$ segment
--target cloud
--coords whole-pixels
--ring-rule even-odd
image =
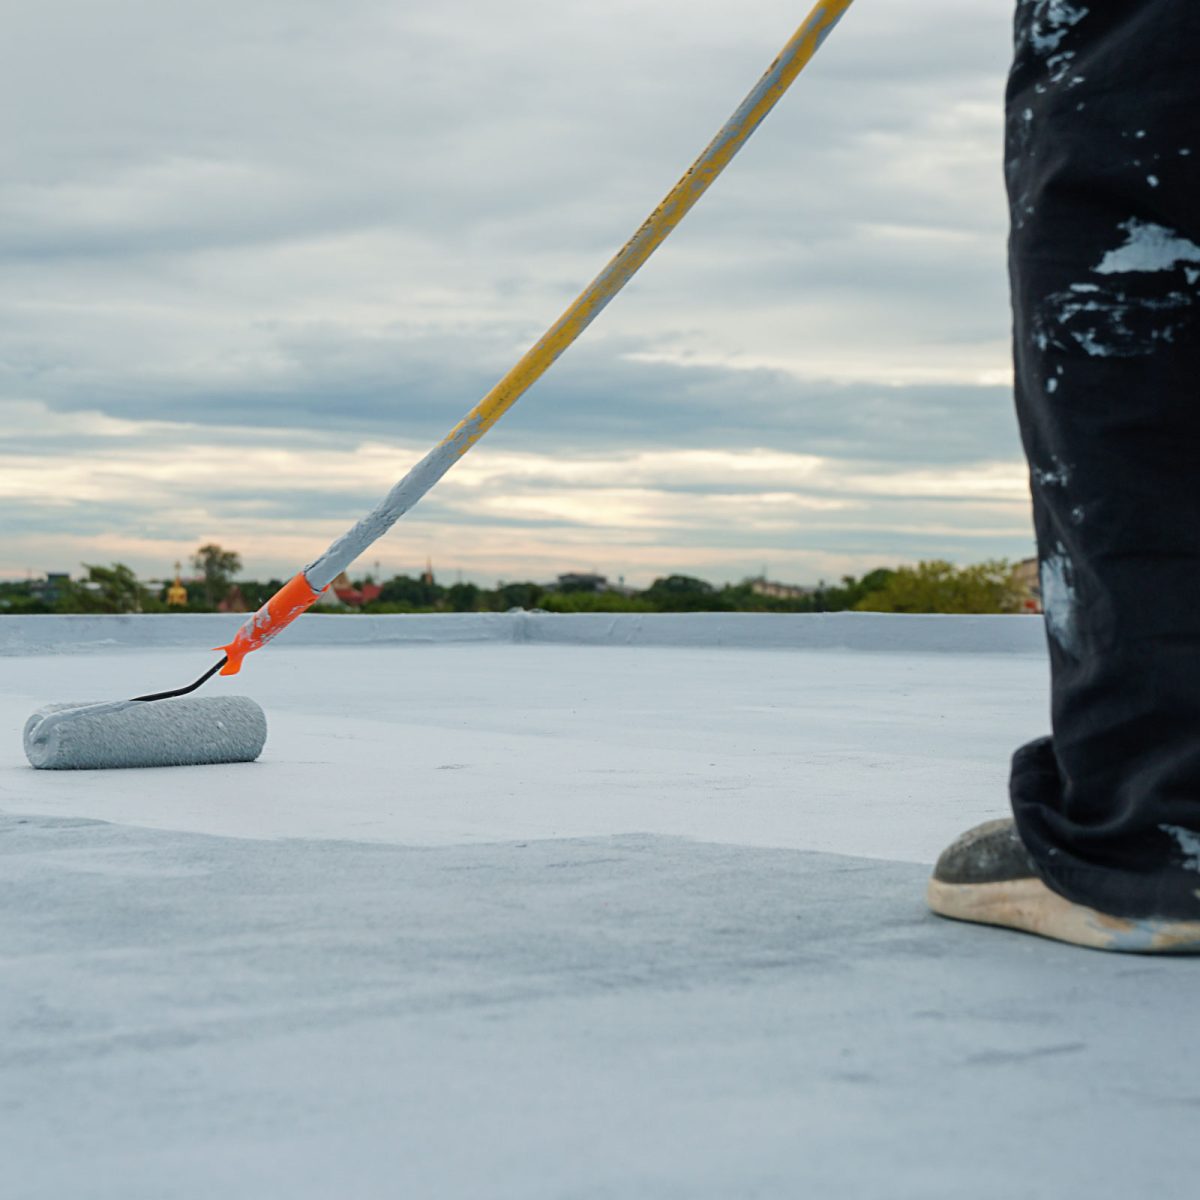
[[[770,449],[595,449],[572,456],[489,446],[462,460],[438,488],[368,556],[402,570],[434,554],[440,564],[482,579],[552,572],[554,556],[579,566],[603,555],[607,569],[646,584],[670,562],[703,564],[728,579],[750,574],[763,555],[787,570],[832,574],[898,560],[900,545],[952,546],[972,559],[1000,555],[1024,541],[1028,519],[1028,485],[1022,465],[1004,460],[935,468]],[[0,435],[0,504],[21,515],[9,524],[0,572],[17,573],[34,546],[84,562],[122,557],[152,575],[212,538],[235,547],[263,573],[285,576],[312,558],[378,499],[421,453],[419,445],[301,432],[281,441],[277,431],[203,425],[116,422],[93,412],[66,418],[27,402],[19,426]]]
[[[332,536],[491,386],[621,244],[734,107],[791,30],[797,10],[780,0],[730,7],[715,0],[583,0],[393,4],[372,0],[147,5],[121,0],[96,7],[46,0],[5,7],[10,69],[0,81],[0,498],[5,507],[0,572],[58,555],[127,555],[146,566],[202,537],[239,544],[254,570],[282,570],[302,547]],[[1030,538],[1021,495],[985,496],[996,471],[1022,478],[1010,400],[1000,167],[1001,94],[1009,40],[1007,1],[916,0],[901,6],[857,6],[735,163],[632,285],[418,512],[405,555],[432,538],[466,569],[526,573],[597,546],[612,572],[653,570],[656,561],[735,574],[762,552],[800,573],[886,556],[1024,554]]]

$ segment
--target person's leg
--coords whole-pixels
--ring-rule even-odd
[[[1006,168],[1012,219],[1010,247],[1017,409],[1030,469],[1052,675],[1052,736],[1024,747],[1015,754],[1010,788],[1017,833],[1034,870],[1058,899],[1112,917],[1200,922],[1200,66],[1200,5],[1193,0],[1022,0],[1016,16],[1016,60],[1009,82]]]

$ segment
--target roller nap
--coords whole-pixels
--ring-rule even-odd
[[[38,769],[88,769],[252,762],[262,751],[266,736],[266,718],[260,706],[247,697],[184,697],[150,702],[62,703],[45,706],[27,720],[23,745],[29,762]]]

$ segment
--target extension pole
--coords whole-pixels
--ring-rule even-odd
[[[853,0],[820,0],[736,112],[636,233],[547,331],[447,436],[403,477],[373,510],[288,583],[246,621],[230,644],[220,648],[227,656],[221,674],[236,674],[246,654],[264,644],[315,602],[322,591],[440,480],[455,462],[464,455],[545,372],[618,293],[696,203],[779,100],[851,4]]]

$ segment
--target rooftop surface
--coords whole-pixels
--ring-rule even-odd
[[[881,1196],[1192,1196],[1200,1072],[1195,1006],[1200,962],[1108,956],[935,919],[921,902],[929,862],[963,827],[1004,813],[1008,755],[1047,726],[1047,674],[1040,624],[1030,618],[796,617],[564,617],[506,614],[489,617],[310,617],[248,662],[240,679],[208,685],[254,695],[269,714],[268,747],[258,764],[102,772],[33,772],[22,758],[20,729],[32,709],[54,700],[117,698],[190,681],[233,627],[223,618],[0,618],[0,962],[0,1128],[7,1194],[17,1197],[406,1196],[602,1197]]]

